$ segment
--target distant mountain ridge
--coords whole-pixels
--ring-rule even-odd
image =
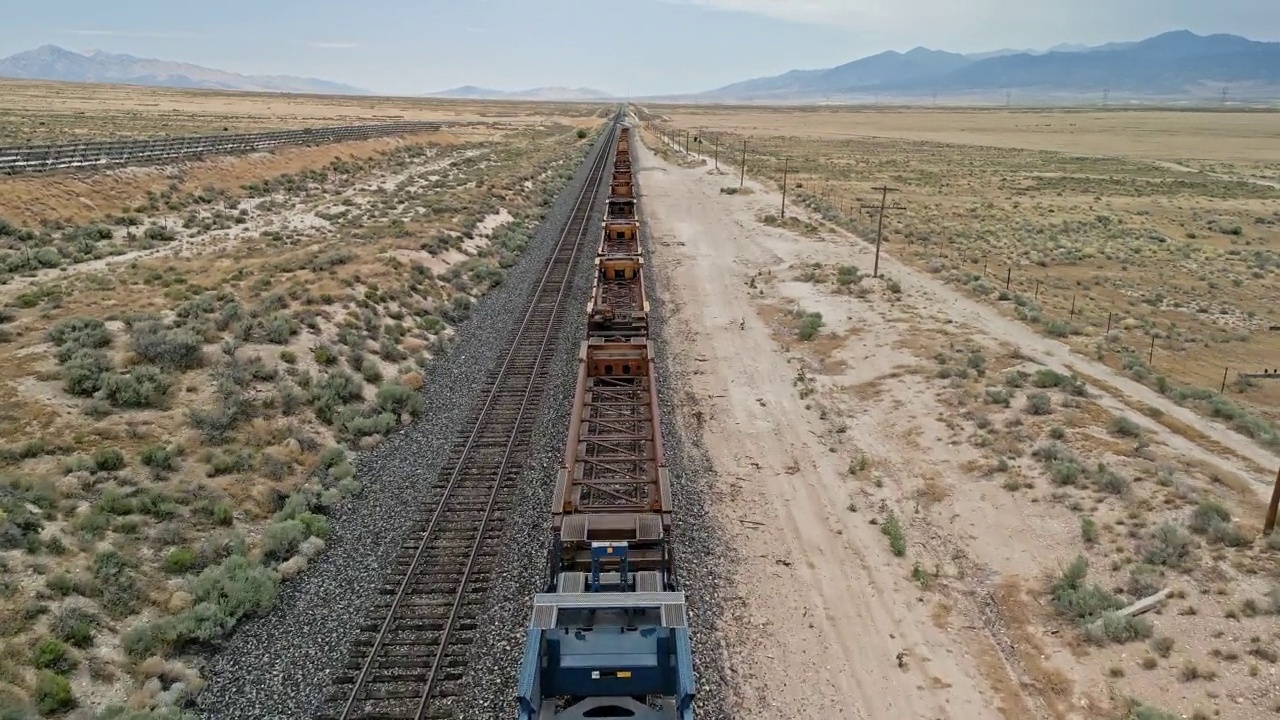
[[[44,46],[0,59],[0,77],[40,80],[97,83],[117,83],[164,87],[249,91],[359,95],[370,94],[366,90],[349,85],[312,78],[268,75],[244,75],[191,64],[96,51],[78,53],[53,45]]]
[[[1136,42],[1109,43],[1099,46],[1059,45],[1044,52],[1008,49],[965,55],[918,47],[904,54],[891,50],[828,69],[791,71],[777,76],[747,80],[690,96],[686,100],[729,101],[800,101],[874,94],[959,94],[983,91],[1033,90],[1040,93],[1069,93],[1110,91],[1140,95],[1183,96],[1214,91],[1225,85],[1238,85],[1243,93],[1258,92],[1280,98],[1280,43],[1255,41],[1234,35],[1219,34],[1203,36],[1181,29]]]
[[[614,99],[610,94],[591,88],[541,87],[517,91],[504,91],[468,85],[442,91],[425,94],[424,97],[452,98],[458,99],[519,100],[561,101],[566,100],[581,101]]]

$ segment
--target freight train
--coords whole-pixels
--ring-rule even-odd
[[[649,306],[645,291],[641,230],[631,159],[631,128],[624,123],[618,129],[605,213],[595,259],[593,286],[587,308],[587,336],[579,348],[578,373],[564,463],[555,485],[547,585],[534,599],[517,686],[518,720],[584,720],[588,718],[629,718],[633,720],[693,720],[695,690],[686,598],[677,585],[670,538],[673,507],[667,466],[663,455],[658,398],[658,370],[649,331]]]

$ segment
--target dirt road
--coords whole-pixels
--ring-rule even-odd
[[[738,180],[703,167],[676,168],[640,144],[635,152],[660,291],[671,309],[665,332],[682,367],[687,368],[690,400],[680,420],[699,424],[720,480],[716,515],[741,559],[735,569],[738,594],[726,619],[736,713],[751,718],[933,718],[1026,720],[1096,718],[1107,701],[1100,673],[1075,660],[1044,621],[1040,590],[1046,571],[1069,564],[1080,548],[1079,518],[1062,508],[1002,491],[980,467],[985,457],[958,428],[944,393],[914,375],[935,347],[1003,348],[1014,366],[1080,369],[1090,383],[1104,381],[1091,400],[1104,412],[1125,414],[1139,401],[1159,408],[1237,453],[1226,458],[1140,414],[1135,420],[1165,455],[1235,477],[1246,494],[1257,480],[1254,463],[1275,466],[1275,456],[1233,433],[1199,420],[1184,408],[945,286],[941,281],[882,256],[881,267],[902,289],[877,280],[859,294],[834,294],[796,276],[812,263],[846,263],[871,273],[868,247],[842,234],[803,235],[765,225],[757,219],[778,209],[778,194],[749,181],[750,195],[721,194]],[[810,343],[795,341],[796,310],[822,312],[822,333]],[[905,550],[895,555],[884,527],[891,513],[905,530]]]
[[[662,291],[672,307],[668,331],[684,366],[696,368],[692,386],[706,420],[704,437],[723,483],[725,502],[719,509],[742,556],[738,577],[742,594],[734,616],[726,622],[743,653],[734,653],[733,673],[744,695],[738,698],[743,718],[998,718],[1002,716],[971,651],[931,622],[932,607],[919,601],[907,566],[894,558],[879,527],[868,524],[869,514],[850,512],[849,455],[829,450],[821,424],[792,385],[796,370],[751,305],[747,279],[757,270],[796,261],[800,247],[788,233],[758,226],[748,213],[732,212],[705,171],[672,169],[643,149],[638,152],[641,183]],[[848,433],[867,446],[893,442],[891,427],[870,421]],[[869,353],[873,359],[859,370],[869,378],[892,367],[894,354]],[[987,661],[998,656],[989,642]]]

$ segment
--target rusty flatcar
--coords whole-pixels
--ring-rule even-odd
[[[670,538],[674,508],[662,442],[657,369],[649,326],[649,307],[644,288],[644,263],[630,155],[630,128],[623,124],[616,139],[614,161],[588,313],[587,337],[580,346],[578,373],[564,463],[555,482],[547,591],[535,596],[517,690],[519,720],[583,720],[587,718],[630,718],[634,720],[693,720],[695,691],[685,597],[676,584]]]

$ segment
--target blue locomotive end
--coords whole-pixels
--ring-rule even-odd
[[[693,720],[694,681],[684,593],[678,592],[561,592],[536,595],[518,683],[519,720],[584,720],[588,718],[629,718],[633,720]]]

